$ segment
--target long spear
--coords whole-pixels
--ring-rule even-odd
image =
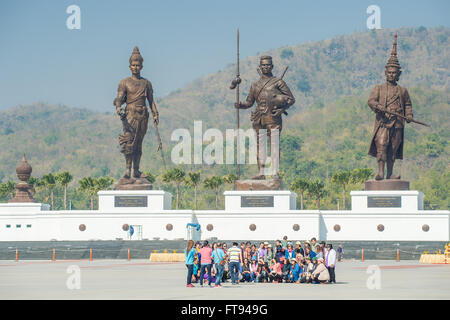
[[[237,136],[236,134],[237,140],[237,150],[237,177],[239,180],[240,176],[240,156],[239,135],[240,124],[239,113],[239,108],[237,108],[236,111],[236,116]],[[237,30],[237,69],[236,76],[237,80],[240,76],[239,65],[239,27]],[[240,100],[239,102],[239,81],[236,88],[236,102],[239,107]]]
[[[231,90],[236,89],[236,105],[239,106],[239,85],[240,81],[239,60],[239,29],[237,29],[237,57],[236,72],[236,76],[235,80],[233,80],[231,85],[230,88]],[[236,136],[237,146],[236,151],[237,149],[237,177],[239,180],[240,176],[240,156],[239,135],[240,122],[239,117],[239,108],[236,108],[236,122],[237,132]]]

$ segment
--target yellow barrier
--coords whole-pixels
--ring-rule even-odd
[[[185,261],[185,257],[184,253],[151,253],[149,260],[152,262],[183,262]]]
[[[442,254],[422,254],[419,261],[421,263],[428,263],[435,264],[446,263],[445,258],[446,257]]]

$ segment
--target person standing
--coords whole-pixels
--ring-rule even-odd
[[[265,245],[262,241],[260,244],[260,247],[257,252],[257,261],[261,260],[260,259],[264,260],[266,255],[266,252]]]
[[[187,279],[187,287],[194,287],[194,285],[192,285],[192,279],[194,264],[194,257],[195,253],[194,242],[193,240],[189,240],[187,246],[185,250],[185,263],[188,270]]]
[[[243,261],[243,256],[242,258],[241,250],[238,246],[238,242],[233,242],[233,246],[232,247],[228,249],[229,264],[229,268],[231,276],[232,283],[233,285],[237,285],[238,284],[238,280],[240,267]]]
[[[336,253],[337,252],[333,249],[332,244],[327,244],[327,252],[325,258],[325,264],[328,270],[330,278],[329,282],[332,283],[336,283],[335,276]]]
[[[342,244],[339,244],[338,247],[337,251],[338,257],[338,258],[339,263],[342,259],[343,255],[343,249]]]
[[[200,262],[201,266],[200,277],[200,286],[203,286],[203,281],[205,272],[207,271],[208,277],[208,285],[211,286],[211,269],[212,265],[211,263],[212,257],[211,258],[212,253],[212,249],[209,246],[209,244],[207,240],[205,240],[202,247],[200,251],[201,258]]]
[[[284,236],[282,241],[281,242],[283,249],[285,249],[286,251],[288,244],[288,237],[286,236]]]
[[[300,254],[302,256],[304,256],[304,251],[301,245],[301,243],[302,242],[298,241],[297,240],[295,250],[296,256]]]
[[[216,277],[215,287],[218,288],[222,287],[221,285],[222,279],[224,272],[226,260],[226,256],[223,250],[222,249],[222,245],[219,243],[214,251],[213,250],[212,257],[213,257],[216,269],[217,270]]]

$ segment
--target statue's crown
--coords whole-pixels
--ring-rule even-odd
[[[391,67],[395,67],[399,69],[401,69],[397,56],[397,33],[395,33],[394,38],[394,40],[392,48],[391,55],[386,65],[386,68]]]
[[[135,46],[132,53],[130,57],[130,64],[132,60],[138,60],[142,63],[143,62],[143,58],[140,53],[139,48],[136,46]]]

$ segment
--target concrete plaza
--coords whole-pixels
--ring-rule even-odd
[[[338,263],[336,270],[337,284],[327,285],[299,284],[246,283],[233,287],[229,281],[219,288],[200,287],[197,283],[194,288],[185,288],[186,270],[184,263],[152,263],[147,260],[96,260],[92,261],[80,260],[40,261],[32,260],[16,261],[0,260],[0,299],[119,299],[195,299],[253,299],[257,300],[276,299],[402,299],[450,299],[450,265],[425,265],[415,261],[369,260],[362,262],[355,260],[349,260]],[[80,289],[69,289],[67,284],[76,283],[79,278]],[[377,265],[379,273],[367,273],[368,267]],[[376,290],[377,278],[379,279],[380,288]]]

